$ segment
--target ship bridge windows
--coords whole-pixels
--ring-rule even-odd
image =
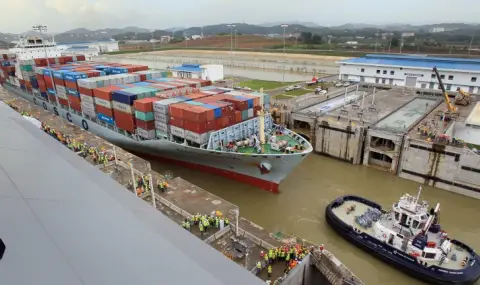
[[[413,220],[412,227],[414,229],[418,229],[419,223],[420,225],[419,221],[415,220]]]
[[[395,211],[395,219],[397,222],[400,221],[400,213],[397,211]]]

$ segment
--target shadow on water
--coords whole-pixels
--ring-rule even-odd
[[[276,195],[220,177],[192,170],[160,163],[152,162],[152,167],[159,172],[171,170],[175,176],[180,176],[201,187],[239,206],[242,216],[255,222],[270,231],[280,230],[297,235],[313,242],[325,245],[363,280],[368,284],[423,284],[385,264],[347,242],[334,232],[326,223],[324,217],[324,207],[336,197],[346,194],[356,194],[377,201],[388,209],[404,193],[416,194],[418,184],[398,177],[390,173],[366,167],[353,165],[314,154],[312,154],[283,181],[280,188],[281,194]],[[480,217],[480,201],[436,188],[425,186],[421,197],[429,202],[432,208],[437,201],[441,203],[441,222],[452,238],[460,239],[475,248],[480,248],[480,228],[469,217]]]

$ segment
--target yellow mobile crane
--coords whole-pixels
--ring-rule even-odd
[[[469,94],[464,91],[459,87],[457,88],[457,92],[459,92],[459,96],[458,94],[455,99],[455,104],[457,105],[461,105],[466,106],[470,104],[471,100],[470,94]]]
[[[454,117],[458,116],[457,109],[450,101],[448,94],[445,88],[440,76],[436,67],[433,67],[433,71],[435,74],[439,83],[441,89],[444,95],[444,99],[447,106],[447,110],[444,113],[445,120],[446,119],[450,119],[453,117]]]

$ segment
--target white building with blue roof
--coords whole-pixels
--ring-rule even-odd
[[[209,64],[204,65],[194,64],[181,64],[183,65],[170,68],[170,70],[172,73],[173,77],[184,78],[189,78],[198,79],[209,80],[213,82],[225,79],[224,78],[224,74],[223,65]]]
[[[379,55],[369,54],[363,57],[344,60],[339,62],[340,66],[340,70],[339,79],[343,81],[351,81],[360,82],[368,84],[381,84],[393,86],[401,86],[426,89],[440,89],[438,81],[433,71],[433,67],[437,67],[443,82],[447,90],[456,91],[458,87],[470,93],[480,93],[480,59],[447,58],[405,55]]]

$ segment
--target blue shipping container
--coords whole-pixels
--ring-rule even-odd
[[[222,111],[220,107],[207,104],[205,104],[202,106],[206,108],[213,109],[214,111],[214,117],[216,118],[220,118],[222,115]]]
[[[54,78],[63,79],[64,79],[65,72],[66,73],[70,72],[66,70],[59,70],[54,72],[53,73]]]
[[[98,113],[97,116],[98,119],[108,124],[113,125],[114,125],[114,119],[112,117],[106,116],[100,113]]]
[[[66,91],[68,95],[70,95],[74,96],[79,97],[80,95],[78,91],[79,90],[68,88],[66,88]]]
[[[56,95],[56,91],[53,89],[48,88],[47,90],[48,94],[55,95]]]
[[[47,92],[42,92],[40,93],[41,97],[46,98],[48,98]]]
[[[87,78],[87,75],[85,73],[81,72],[66,72],[64,76],[64,80],[72,82],[76,82],[78,79],[82,79]]]
[[[112,94],[112,100],[115,101],[129,105],[133,105],[133,101],[137,99],[137,95],[136,94],[132,94],[121,90],[117,91],[113,91]]]
[[[248,101],[248,108],[253,108],[254,104],[254,100],[252,99],[248,99],[247,103]]]
[[[133,83],[133,85],[138,86],[147,86],[152,84],[153,83],[145,82],[136,82],[138,83]]]
[[[47,68],[46,67],[43,71],[43,74],[49,77],[51,77],[53,72],[53,71]]]
[[[39,87],[38,82],[35,78],[34,80],[31,80],[32,89],[33,88],[34,88],[38,89]]]
[[[109,70],[111,70],[111,74],[117,74],[128,73],[128,69],[127,68],[113,67]]]

